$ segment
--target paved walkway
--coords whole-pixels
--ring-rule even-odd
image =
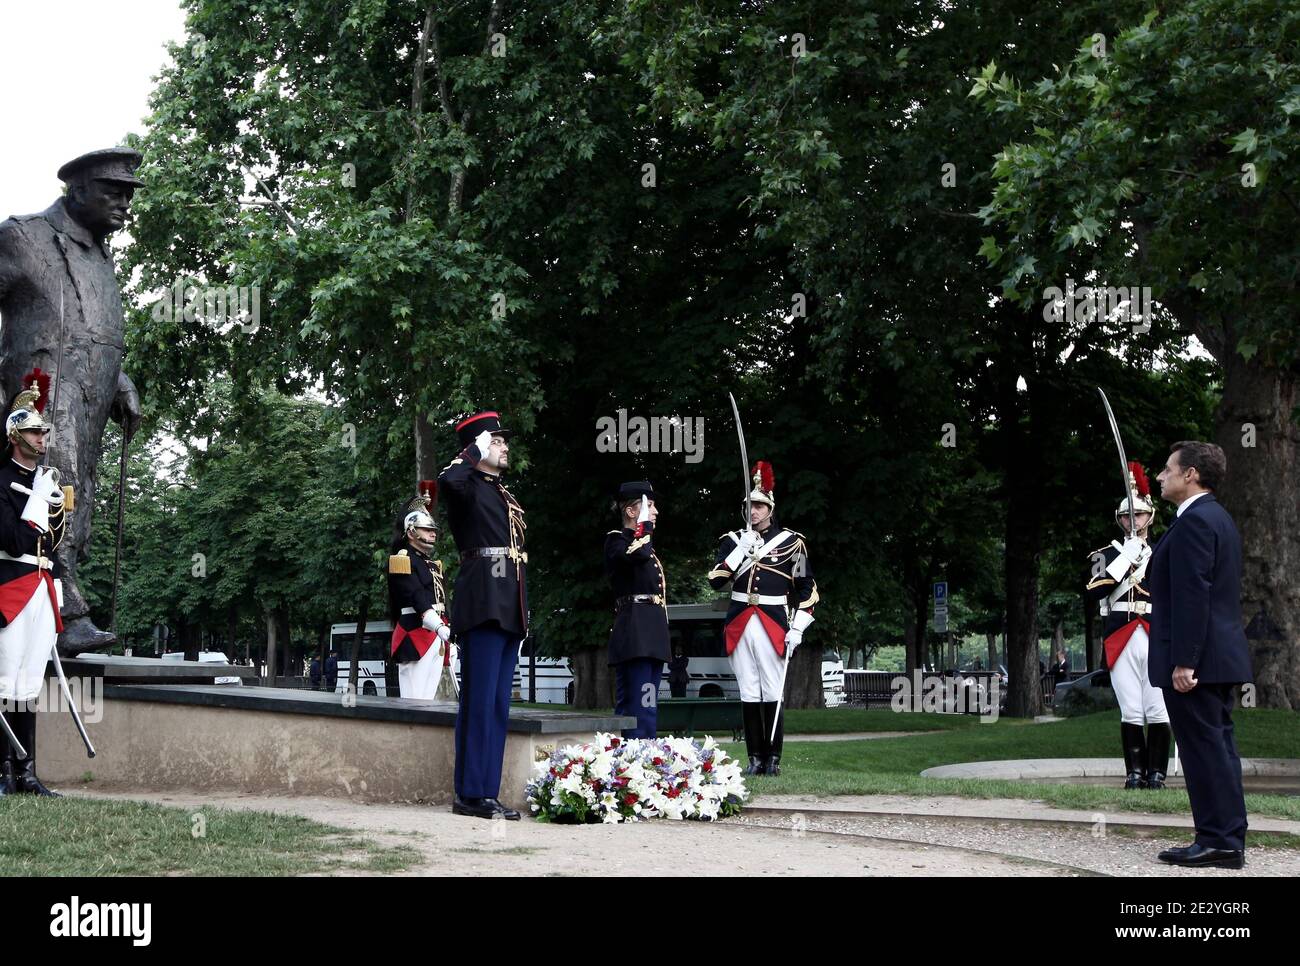
[[[1110,777],[1125,777],[1124,761],[1119,758],[1056,758],[1050,759],[983,761],[945,765],[926,769],[920,773],[923,778],[963,778],[1025,780],[1057,778]],[[1268,778],[1300,778],[1300,760],[1275,758],[1241,758],[1242,776]]]

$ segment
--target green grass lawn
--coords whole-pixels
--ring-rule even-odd
[[[1043,725],[1005,717],[987,725],[971,717],[898,714],[888,711],[820,710],[791,712],[780,777],[751,779],[749,786],[760,799],[763,793],[835,795],[872,794],[953,795],[981,798],[1001,797],[1038,799],[1063,808],[1189,813],[1187,794],[1180,790],[1127,792],[1120,788],[997,780],[921,779],[919,772],[932,766],[973,761],[1068,757],[1119,757],[1117,710]],[[1300,714],[1256,708],[1234,713],[1239,751],[1245,757],[1300,758]],[[910,718],[947,727],[944,731],[908,737],[830,742],[800,742],[794,725],[803,723],[803,733],[825,729],[821,716],[848,714],[860,723],[839,730],[907,731]],[[1300,797],[1248,794],[1246,798],[1250,813],[1300,820]],[[731,753],[744,760],[744,743],[727,743]],[[862,720],[881,723],[861,727]]]
[[[341,871],[400,871],[418,859],[419,853],[408,846],[382,847],[339,829],[296,816],[210,808],[194,811],[145,803],[72,798],[42,799],[24,795],[0,797],[0,876],[156,876],[177,874],[203,876],[279,876]]]

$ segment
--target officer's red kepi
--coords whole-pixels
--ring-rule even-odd
[[[455,429],[461,446],[468,446],[482,432],[486,431],[492,434],[508,438],[513,435],[513,431],[502,429],[499,414],[495,411],[484,411],[468,417],[456,425]]]

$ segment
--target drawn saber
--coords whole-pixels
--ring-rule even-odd
[[[733,411],[739,440],[739,444],[742,461],[742,479],[744,483],[744,521],[746,530],[752,530],[751,515],[751,503],[750,496],[752,489],[750,482],[746,443],[738,407],[733,394],[728,393]]]
[[[1135,516],[1135,496],[1130,479],[1129,465],[1117,422],[1111,406],[1104,391],[1099,386],[1097,389],[1103,402],[1119,455],[1123,485],[1128,497],[1128,512],[1130,536],[1136,536],[1137,531]]]

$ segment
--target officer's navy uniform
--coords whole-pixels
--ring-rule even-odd
[[[615,620],[609,640],[609,664],[616,669],[616,714],[637,717],[637,727],[623,732],[626,738],[657,738],[657,714],[658,692],[665,662],[670,658],[665,578],[662,566],[653,548],[653,521],[644,521],[635,527],[609,531],[604,546],[605,569],[615,597]],[[620,508],[643,494],[653,500],[653,491],[648,482],[622,485],[617,502]]]
[[[484,456],[473,442],[481,431],[503,436],[497,412],[487,412],[466,419],[455,427],[464,449],[437,479],[450,526],[460,557],[460,569],[455,584],[450,617],[460,643],[461,699],[456,728],[455,790],[458,798],[468,802],[495,800],[499,792],[514,672],[520,643],[527,631],[526,564],[524,510],[498,477],[475,468]]]
[[[1153,602],[1149,669],[1150,683],[1163,689],[1179,748],[1199,846],[1244,853],[1247,823],[1240,764],[1231,717],[1235,686],[1254,679],[1241,616],[1240,591],[1243,546],[1233,520],[1210,492],[1181,505],[1179,513],[1155,548],[1150,567]],[[1172,673],[1176,666],[1194,668],[1198,684],[1184,694],[1173,688]]]

